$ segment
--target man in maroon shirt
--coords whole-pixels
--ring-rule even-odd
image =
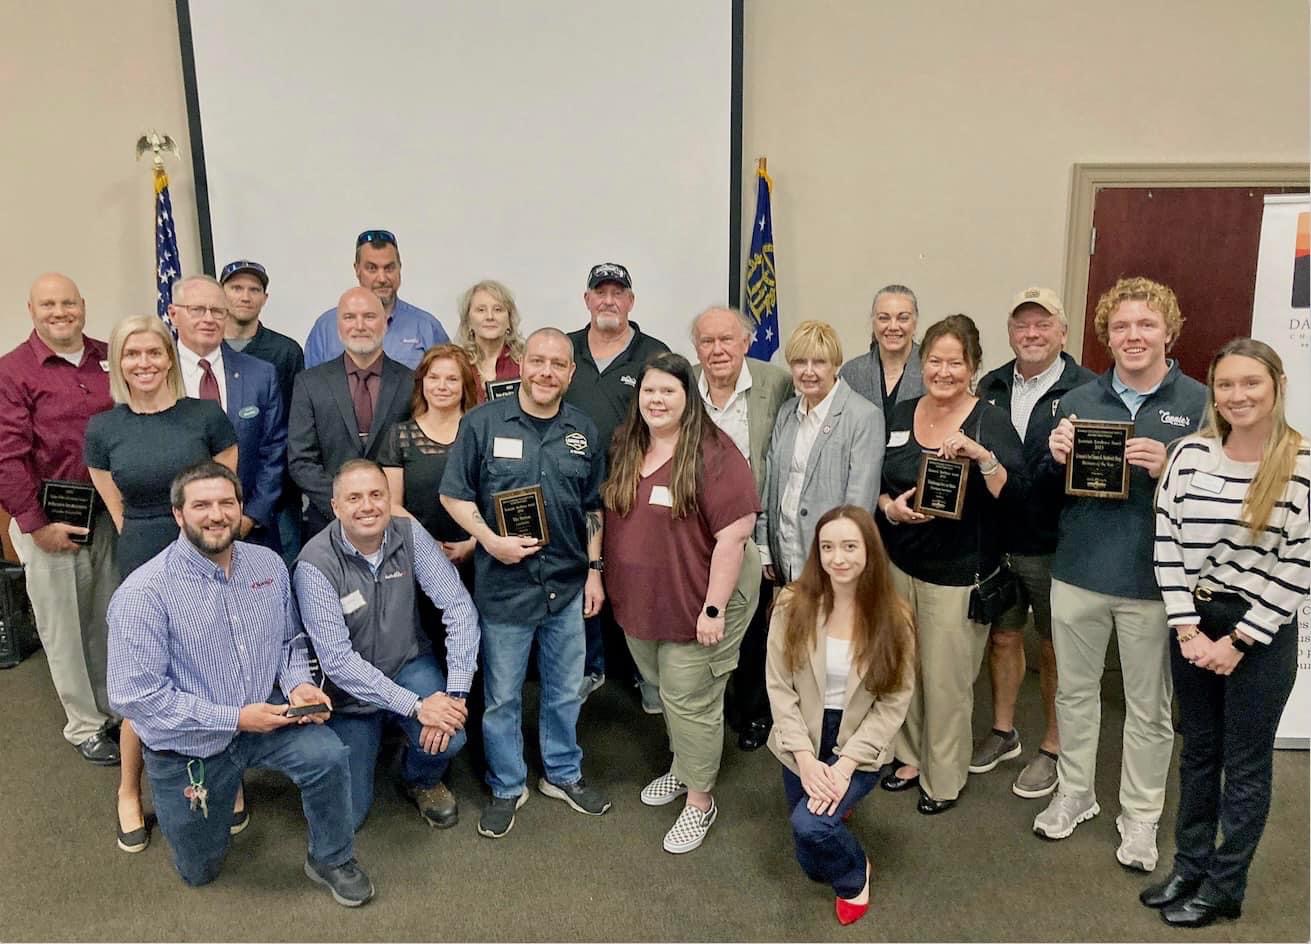
[[[30,337],[0,360],[0,503],[11,516],[10,536],[26,572],[26,584],[53,682],[66,714],[64,736],[91,763],[111,766],[120,762],[117,747],[107,731],[112,719],[106,692],[107,605],[118,583],[114,555],[116,532],[108,513],[98,504],[89,538],[86,528],[49,520],[40,501],[43,481],[91,483],[83,455],[85,430],[90,416],[111,407],[106,343],[83,336],[86,305],[76,285],[64,275],[46,274],[35,280],[27,304],[35,327]]]

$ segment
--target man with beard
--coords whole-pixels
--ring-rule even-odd
[[[387,356],[383,350],[386,321],[382,303],[371,290],[356,287],[342,294],[337,310],[337,329],[344,353],[297,376],[290,406],[287,463],[292,478],[309,499],[303,538],[307,541],[334,519],[331,505],[333,476],[347,460],[354,458],[376,459],[391,423],[408,418],[413,376],[409,368]]]
[[[426,349],[449,340],[447,332],[432,314],[400,299],[397,294],[401,283],[401,261],[395,235],[388,230],[365,230],[357,238],[354,268],[360,286],[372,292],[380,302],[385,316],[383,346],[387,355],[414,370]],[[319,316],[307,338],[305,346],[305,366],[311,368],[341,356],[343,346],[336,330],[336,312],[330,309]]]
[[[494,401],[466,414],[448,460],[440,490],[442,503],[455,521],[476,539],[474,597],[482,622],[486,704],[483,727],[491,800],[479,819],[479,834],[500,839],[512,829],[516,810],[528,799],[522,733],[522,692],[530,651],[537,641],[540,682],[539,734],[545,775],[537,786],[544,795],[562,800],[581,814],[602,815],[611,802],[582,778],[582,754],[576,735],[585,648],[583,620],[602,608],[602,504],[599,492],[606,464],[595,424],[581,411],[562,402],[575,370],[572,343],[559,329],[541,328],[528,337],[522,364],[522,383],[517,396]],[[539,487],[547,538],[498,533],[488,522],[498,522],[497,495],[504,492]]]
[[[299,629],[286,569],[276,552],[236,540],[242,513],[241,482],[234,472],[210,461],[184,471],[171,484],[170,501],[181,532],[176,541],[130,575],[110,602],[109,695],[114,708],[131,720],[145,748],[145,762],[159,824],[172,849],[177,872],[188,885],[203,885],[217,878],[230,842],[230,814],[244,770],[254,767],[281,771],[299,786],[310,835],[304,871],[313,882],[328,887],[336,901],[347,906],[363,905],[375,889],[354,858],[347,748],[322,724],[332,707],[329,698],[311,682],[303,636]],[[319,713],[292,715],[292,710],[321,705]]]

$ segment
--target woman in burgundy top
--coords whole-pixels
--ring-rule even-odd
[[[606,591],[642,677],[658,687],[673,753],[672,766],[643,789],[640,798],[648,805],[664,805],[686,794],[686,806],[663,840],[665,851],[685,853],[699,846],[718,813],[712,794],[723,744],[723,697],[728,675],[736,665],[741,641],[757,602],[759,584],[736,586],[744,566],[757,576],[761,571],[750,537],[760,506],[750,467],[731,439],[717,428],[706,413],[687,359],[667,351],[650,358],[640,373],[626,423],[615,435],[609,476],[601,491],[605,506],[604,544]]]
[[[478,374],[478,402],[486,402],[486,382],[518,379],[525,342],[520,332],[520,316],[512,294],[506,286],[494,280],[482,280],[468,289],[461,298],[457,340],[472,358]]]

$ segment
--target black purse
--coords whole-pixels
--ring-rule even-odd
[[[1011,571],[1004,557],[996,569],[982,580],[976,571],[968,603],[968,617],[972,622],[991,625],[1004,613],[1019,603],[1021,596],[1021,585],[1015,574]],[[980,516],[976,528],[976,560],[982,557],[982,520]],[[975,440],[979,441],[982,417],[980,416],[976,426]]]

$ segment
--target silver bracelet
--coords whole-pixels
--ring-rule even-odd
[[[994,454],[990,453],[991,461],[988,465],[980,465],[980,472],[983,476],[987,477],[996,473],[1001,466],[1001,464]]]

